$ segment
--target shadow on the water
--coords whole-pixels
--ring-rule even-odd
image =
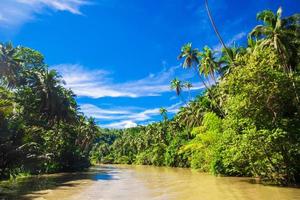
[[[240,180],[241,182],[245,182],[251,184],[257,185],[261,185],[269,187],[275,187],[279,188],[277,187],[288,188],[295,188],[300,189],[300,184],[289,185],[285,184],[272,183],[271,181],[262,180],[257,178],[250,178],[248,179]]]
[[[0,200],[28,200],[32,199],[29,194],[40,195],[47,193],[43,190],[54,189],[60,187],[74,187],[80,184],[74,182],[78,180],[82,180],[103,181],[116,180],[114,175],[118,172],[112,167],[106,166],[102,167],[96,166],[97,167],[92,167],[87,171],[83,172],[71,173],[64,173],[52,174],[46,175],[34,176],[13,181],[7,181],[0,183]]]

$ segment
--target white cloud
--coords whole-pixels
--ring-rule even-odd
[[[109,128],[120,129],[127,128],[136,127],[137,125],[136,123],[130,120],[123,120],[125,121],[111,123],[107,125],[104,126],[104,128]]]
[[[156,116],[160,114],[159,111],[160,108],[154,108],[150,109],[138,108],[133,109],[125,107],[124,108],[112,109],[107,109],[101,108],[92,104],[83,104],[80,106],[81,110],[84,114],[88,116],[93,117],[99,120],[129,120],[127,119],[138,121],[145,121],[151,119],[151,117]],[[170,106],[166,108],[168,112],[173,114],[177,112],[179,107],[180,107],[181,103],[177,103],[175,104]]]
[[[125,91],[121,88],[114,85],[109,77],[110,73],[106,71],[102,70],[86,70],[80,65],[74,64],[76,65],[68,64],[62,64],[51,67],[58,70],[62,74],[63,78],[67,84],[67,87],[71,88],[75,93],[76,95],[94,98],[107,97],[119,97],[123,96],[128,97],[137,97],[133,92],[129,92]]]
[[[80,6],[85,5],[90,3],[86,0],[16,0],[16,2],[33,7],[34,8],[38,8],[47,7],[54,10],[59,11],[66,11],[70,12],[74,14],[81,14],[80,9],[79,11]]]
[[[111,120],[117,118],[115,117],[125,116],[129,114],[133,114],[127,109],[128,110],[112,109],[103,109],[91,104],[84,104],[80,106],[81,110],[85,115],[96,118],[96,119],[107,120]]]
[[[120,83],[116,83],[111,77],[111,73],[103,70],[86,70],[83,66],[76,64],[59,64],[61,65],[52,66],[52,68],[57,69],[62,75],[67,84],[67,87],[71,88],[75,93],[76,95],[81,96],[93,98],[110,97],[126,97],[135,98],[145,96],[160,96],[162,93],[171,91],[170,86],[170,81],[178,74],[177,70],[181,67],[177,66],[165,69],[160,72],[156,74],[151,74],[141,79]],[[193,76],[192,71],[186,71],[180,74],[179,78],[185,79]],[[201,87],[199,85],[193,89],[200,89]]]
[[[235,35],[228,41],[226,43],[227,46],[233,45],[234,43],[240,40],[246,36],[247,35],[246,32],[241,32]],[[222,49],[222,45],[220,44],[217,45],[212,48],[216,51],[221,51]]]
[[[0,5],[0,26],[8,28],[17,28],[30,21],[36,19],[38,15],[48,11],[64,11],[69,12],[73,14],[81,15],[80,8],[91,3],[87,0],[1,0]]]
[[[129,97],[133,98],[147,96],[158,96],[165,92],[172,92],[170,88],[170,81],[175,77],[179,77],[181,80],[184,79],[193,77],[193,71],[185,70],[181,70],[180,66],[172,67],[168,69],[164,69],[158,73],[152,73],[145,77],[140,79],[120,83],[116,82],[112,77],[113,74],[107,71],[95,69],[90,70],[78,64],[63,64],[59,65],[53,66],[51,68],[57,69],[63,77],[66,83],[66,86],[70,88],[79,96],[83,96],[92,98],[111,97]],[[104,105],[98,106],[91,104],[81,104],[81,111],[86,115],[96,118],[99,122],[101,127],[112,128],[126,128],[135,126],[138,124],[146,124],[156,120],[159,115],[159,108],[124,107],[114,107],[111,105]],[[166,108],[169,114],[177,113],[179,108],[184,103],[180,102]],[[194,90],[203,88],[202,84],[198,83],[194,85]]]
[[[92,104],[82,104],[81,107],[81,111],[86,115],[90,117],[94,117],[96,119],[101,122],[101,127],[110,128],[127,128],[127,126],[135,124],[141,124],[142,122],[151,121],[153,117],[158,116],[160,115],[159,108],[151,108],[149,109],[132,107],[117,108],[113,108],[107,109],[101,108]],[[166,107],[167,110],[169,114],[174,114],[178,112],[180,106],[182,106],[182,103],[176,103],[176,104]],[[108,124],[104,124],[105,120],[109,122]],[[116,122],[109,123],[111,122],[112,121],[116,121]]]

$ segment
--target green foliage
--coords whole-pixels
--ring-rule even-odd
[[[292,184],[300,182],[300,70],[300,36],[299,13],[283,19],[281,7],[276,14],[271,11],[260,12],[257,17],[263,24],[255,27],[251,33],[246,47],[229,47],[216,54],[208,46],[201,52],[189,43],[182,47],[179,59],[184,59],[183,68],[193,68],[206,90],[196,98],[186,103],[172,119],[168,119],[167,110],[161,107],[162,122],[121,130],[99,129],[92,118],[87,118],[78,112],[78,107],[73,92],[65,88],[62,78],[55,70],[48,70],[42,54],[29,48],[21,47],[14,48],[11,44],[0,44],[0,177],[16,177],[33,173],[79,170],[88,167],[91,163],[106,163],[137,164],[179,167],[191,167],[206,172],[224,175],[258,177],[265,181],[277,184]],[[190,90],[192,85],[175,78],[170,84],[180,98],[183,88]],[[208,76],[215,81],[212,85],[208,80]]]
[[[191,167],[194,168],[199,169],[203,171],[209,171],[215,173],[212,169],[212,165],[217,146],[222,136],[221,134],[222,128],[222,121],[215,113],[207,112],[203,118],[202,126],[194,128],[192,131],[192,133],[195,137],[185,145],[182,147],[181,151],[186,152],[190,152],[191,156]]]
[[[225,130],[230,137],[227,145],[223,152],[225,160],[232,160],[231,166],[235,166],[233,171],[228,174],[235,173],[256,176],[277,182],[286,184],[295,182],[299,173],[298,169],[299,153],[299,104],[297,101],[297,93],[299,93],[300,86],[299,77],[293,78],[281,68],[276,51],[271,48],[265,48],[263,49],[257,49],[256,53],[247,54],[237,59],[236,66],[229,75],[225,77],[223,82],[220,83],[219,91],[222,93],[224,101],[223,107],[227,114],[224,120]],[[225,165],[231,165],[228,162],[224,162]]]
[[[292,184],[300,182],[300,102],[299,50],[300,20],[299,13],[282,19],[282,10],[280,7],[276,14],[271,11],[260,12],[256,18],[264,23],[254,28],[248,39],[248,46],[244,47],[235,46],[224,49],[215,56],[213,51],[209,47],[205,47],[202,53],[197,48],[193,49],[191,43],[184,45],[178,58],[183,60],[183,68],[194,68],[195,72],[206,89],[200,96],[189,102],[171,119],[164,118],[162,122],[134,128],[122,130],[118,133],[112,143],[101,144],[104,154],[100,154],[96,151],[91,153],[100,157],[99,162],[109,156],[111,163],[121,163],[155,165],[162,165],[176,167],[190,167],[215,174],[235,176],[247,176],[258,177],[267,182],[275,184]],[[174,79],[171,84],[177,95],[181,95],[184,85],[178,79]],[[206,78],[208,75],[216,81],[212,86]],[[165,114],[167,110],[161,109],[161,115]]]
[[[99,130],[93,119],[86,118],[79,113],[77,104],[75,100],[75,96],[72,91],[63,87],[64,82],[58,73],[54,70],[48,70],[44,62],[44,58],[42,54],[29,48],[23,47],[14,48],[11,44],[0,44],[0,51],[0,138],[0,178],[17,177],[30,173],[52,172],[61,171],[80,170],[89,166],[89,155],[96,136]]]

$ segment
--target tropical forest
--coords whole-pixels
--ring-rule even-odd
[[[190,41],[182,44],[181,48],[171,50],[177,57],[173,57],[183,71],[193,75],[193,82],[176,75],[168,80],[168,89],[180,106],[176,112],[170,111],[167,106],[161,106],[158,111],[159,120],[122,128],[101,126],[97,118],[85,113],[78,101],[78,95],[68,85],[59,71],[46,62],[47,56],[27,45],[15,45],[11,42],[2,41],[0,48],[0,199],[109,199],[221,199],[222,195],[224,199],[250,199],[249,194],[255,199],[300,199],[299,185],[300,181],[300,13],[285,15],[285,7],[279,7],[275,10],[261,9],[256,16],[256,24],[244,37],[245,43],[229,43],[223,40],[207,0],[203,4],[209,26],[218,42],[218,47],[208,45],[198,46],[196,41]],[[205,190],[216,191],[210,194],[206,194]],[[275,190],[283,197],[272,194]],[[236,188],[241,191],[234,196]],[[39,191],[53,191],[47,194]],[[194,89],[200,85],[201,89]]]

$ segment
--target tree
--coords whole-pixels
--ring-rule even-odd
[[[33,120],[38,119],[47,121],[50,126],[61,121],[76,122],[76,117],[77,105],[75,101],[73,92],[61,86],[64,83],[59,74],[54,70],[40,69],[36,69],[30,71],[26,78],[26,85],[19,90],[18,91],[19,94],[17,99],[21,104],[25,106],[25,115],[33,117]]]
[[[263,40],[261,43],[262,46],[265,47],[271,46],[276,49],[277,53],[279,54],[284,67],[284,70],[288,72],[292,70],[296,66],[291,66],[293,57],[291,55],[292,50],[295,40],[299,40],[299,32],[300,24],[299,26],[300,15],[298,14],[285,18],[282,18],[282,8],[280,7],[276,14],[269,10],[265,10],[257,14],[257,19],[263,21],[263,25],[259,25],[254,28],[250,34],[251,37],[262,38]]]
[[[218,64],[215,60],[214,53],[208,46],[204,47],[203,52],[200,52],[199,54],[201,59],[199,65],[199,69],[200,73],[204,75],[206,77],[209,75],[216,84],[216,81],[215,74],[217,70],[220,70],[219,62]]]
[[[200,57],[199,59],[200,54],[199,50],[197,48],[193,49],[192,47],[192,43],[188,43],[182,46],[180,56],[179,54],[178,59],[180,59],[184,58],[183,68],[189,68],[193,67],[194,70],[197,75],[206,88],[207,89],[209,89],[205,81],[201,75],[198,68],[200,61]]]
[[[243,47],[233,46],[223,51],[220,59],[216,60],[212,50],[207,48],[202,52],[192,48],[191,43],[184,45],[178,58],[184,59],[183,68],[194,68],[200,77],[208,76],[212,78],[220,68],[227,70],[226,75],[219,79],[217,83],[208,88],[197,97],[181,107],[174,117],[163,122],[154,123],[134,128],[122,130],[112,145],[100,145],[105,152],[109,152],[102,158],[108,158],[113,163],[133,163],[140,164],[191,167],[217,174],[235,176],[247,176],[258,177],[263,181],[274,184],[293,184],[300,181],[300,140],[299,133],[300,129],[299,104],[296,93],[300,91],[300,80],[296,65],[299,66],[299,47],[296,40],[292,35],[284,35],[284,40],[291,40],[290,55],[297,55],[293,59],[293,73],[287,73],[283,70],[281,58],[274,46],[267,47],[262,45],[268,37],[249,37],[247,46]],[[192,86],[175,78],[172,82],[172,88],[176,90],[177,96],[181,94],[183,87],[188,89]],[[289,30],[295,30],[294,23],[296,19],[296,14],[289,22]],[[165,111],[164,108],[160,110],[162,115]]]
[[[214,20],[211,14],[211,12],[208,4],[208,0],[205,0],[205,4],[206,10],[208,15],[213,28],[215,33],[216,33],[217,36],[224,49],[227,53],[230,59],[230,55],[228,50],[219,32],[217,28]]]
[[[183,66],[185,68],[189,68],[193,67],[195,70],[201,81],[205,87],[207,91],[210,91],[210,89],[208,85],[206,83],[199,70],[201,66],[200,59],[203,61],[205,67],[208,64],[206,63],[211,64],[212,63],[206,62],[206,55],[204,55],[204,60],[200,57],[202,53],[197,50],[199,49],[192,49],[191,43],[188,43],[182,47],[180,55],[179,54],[178,59],[185,58]],[[214,60],[212,67],[211,66],[211,65],[207,68],[205,69],[210,69],[205,71],[206,72],[209,74],[213,71],[216,63]],[[208,48],[206,54],[211,57],[209,58],[213,60],[215,59],[213,57],[211,53]],[[208,92],[208,94],[213,101],[214,99],[214,97],[211,92]],[[216,104],[216,105],[219,109],[222,114],[223,116],[224,114],[221,108]],[[175,80],[174,83],[176,82]]]
[[[221,56],[218,62],[219,66],[220,66],[219,73],[223,76],[229,73],[232,66],[233,68],[235,64],[234,63],[239,56],[244,54],[246,51],[247,50],[242,47],[238,47],[234,45],[233,47],[228,47],[227,49],[227,53],[223,48],[222,51]],[[253,44],[253,46],[249,47],[251,50],[255,48],[255,44],[254,41],[249,38],[249,46]]]
[[[199,53],[198,49],[192,49],[192,43],[188,43],[182,46],[180,56],[179,54],[178,59],[180,59],[184,58],[183,68],[189,68],[195,66],[197,66],[199,63],[199,58],[198,60]]]
[[[159,111],[165,122],[166,121],[167,121],[168,118],[167,113],[167,109],[162,107],[162,109],[161,107]]]
[[[254,28],[250,34],[252,36],[259,38],[264,38],[260,45],[264,48],[271,46],[276,50],[280,58],[283,68],[287,73],[291,73],[292,71],[297,69],[297,64],[299,52],[300,44],[300,15],[296,14],[290,17],[282,18],[282,9],[280,6],[276,14],[269,10],[265,10],[257,14],[257,19],[263,21],[264,25],[259,25]],[[293,74],[290,74],[290,77],[293,81],[293,86],[295,94],[296,94],[298,103],[300,102],[296,88],[294,79]]]
[[[33,49],[26,47],[25,47],[20,46],[16,48],[16,54],[20,62],[24,68],[25,70],[38,69],[38,68],[42,69],[46,67],[44,60],[44,56],[39,52]]]
[[[192,101],[189,102],[186,107],[181,107],[179,111],[173,119],[183,127],[186,127],[187,129],[191,129],[191,128],[196,126],[200,126],[202,121],[202,118],[205,112],[211,109],[211,104],[206,96],[202,96],[200,97],[196,97],[196,99]]]
[[[257,175],[263,178],[279,183],[289,184],[296,181],[299,171],[298,165],[300,155],[299,144],[300,138],[298,133],[299,129],[299,107],[289,75],[280,69],[280,64],[278,55],[272,47],[258,50],[254,53],[248,53],[240,57],[236,63],[236,67],[232,71],[220,85],[219,91],[223,96],[223,107],[227,114],[224,120],[226,139],[224,149],[222,155],[225,166],[232,165],[234,169],[228,171],[244,174],[248,173],[253,176]],[[299,93],[300,86],[299,77],[295,82],[295,87]],[[230,161],[229,157],[233,157],[236,159]],[[248,166],[247,170],[244,166]]]
[[[191,83],[187,81],[183,84],[183,87],[187,89],[189,94],[189,100],[191,100],[191,88],[193,87],[192,83]]]
[[[21,173],[31,173],[36,174],[44,172],[56,172],[64,170],[80,170],[90,166],[89,155],[93,145],[95,138],[99,131],[98,127],[94,119],[85,117],[79,112],[74,93],[69,89],[65,89],[62,77],[54,70],[48,70],[42,54],[32,49],[24,47],[19,47],[15,48],[9,43],[0,45],[0,73],[1,77],[0,96],[0,178],[14,177]]]
[[[0,44],[0,81],[6,83],[7,83],[8,87],[13,87],[17,84],[18,78],[18,73],[21,69],[20,60],[17,54],[17,52],[16,50],[11,43],[6,43],[8,44]]]
[[[177,97],[178,96],[182,95],[181,94],[182,88],[183,87],[181,81],[178,79],[176,78],[172,80],[171,83],[171,89],[175,89]]]

